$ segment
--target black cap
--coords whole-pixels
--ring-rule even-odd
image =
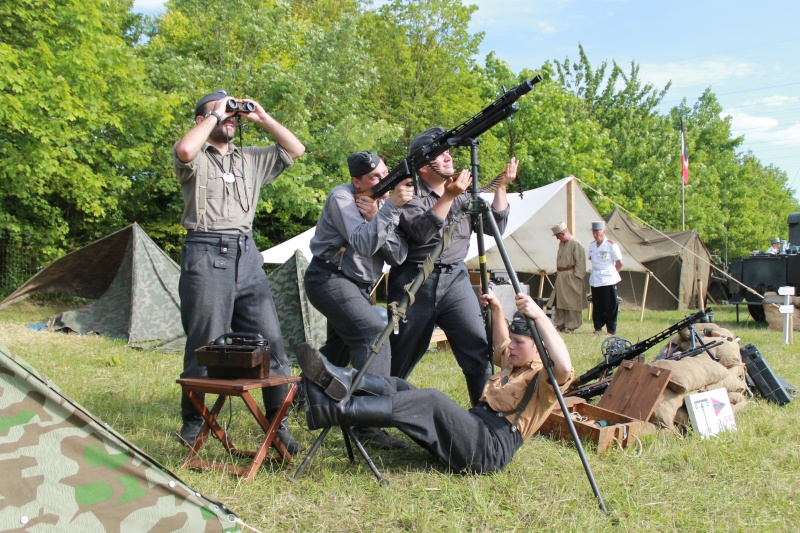
[[[409,154],[413,153],[417,149],[433,141],[437,137],[444,133],[444,129],[440,127],[433,127],[417,135],[411,142],[409,146]]]
[[[220,100],[228,96],[227,92],[223,88],[212,93],[206,95],[199,100],[196,106],[194,117],[202,114],[203,107],[206,103]]]
[[[513,334],[529,336],[533,337],[532,333],[528,327],[527,320],[524,316],[517,311],[514,316],[509,326],[509,332]]]
[[[347,159],[350,175],[353,177],[359,177],[372,171],[378,166],[381,160],[376,154],[368,151],[362,151],[351,154]]]

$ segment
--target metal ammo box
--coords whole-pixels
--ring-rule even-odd
[[[211,343],[196,350],[197,364],[207,368],[209,378],[237,379],[242,378],[259,379],[269,377],[270,358],[269,345],[268,341],[259,334],[233,332],[222,335]]]

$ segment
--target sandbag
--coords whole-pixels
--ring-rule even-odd
[[[727,377],[727,371],[725,367],[715,361],[706,353],[677,360],[660,360],[649,363],[653,366],[667,369],[672,371],[672,375],[668,384],[668,389],[680,393],[700,390],[711,384],[721,381]]]
[[[740,366],[728,369],[727,375],[724,379],[709,385],[704,390],[712,390],[720,388],[726,389],[730,395],[732,393],[745,393],[747,389],[745,378],[746,369],[742,363]]]
[[[733,342],[713,337],[705,337],[702,339],[703,343],[708,343],[716,341],[722,341],[722,344],[708,350],[718,361],[723,366],[729,369],[743,365],[741,357],[739,345],[737,342]]]
[[[652,422],[658,426],[662,427],[673,428],[675,417],[677,411],[683,404],[686,393],[678,393],[668,388],[665,389],[659,402],[656,406],[650,420]]]
[[[775,292],[767,292],[764,297],[771,296],[773,298],[765,298],[764,302],[762,303],[768,325],[768,329],[778,331],[783,331],[784,325],[784,315],[780,313],[777,305],[769,302],[779,301],[783,303],[785,297],[777,295]],[[800,296],[790,297],[790,302],[794,305],[793,320],[793,325],[792,329],[795,331],[800,331]]]

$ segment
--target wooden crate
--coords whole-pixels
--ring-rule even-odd
[[[644,422],[586,403],[577,403],[567,406],[570,413],[576,413],[586,421],[572,421],[581,440],[596,443],[598,453],[604,452],[618,441],[623,448],[634,442],[644,427]],[[558,407],[552,411],[539,430],[542,434],[549,435],[562,439],[573,439],[561,409]],[[596,422],[601,420],[607,421],[609,425],[602,427],[597,426]]]

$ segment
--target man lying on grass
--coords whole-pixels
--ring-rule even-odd
[[[500,303],[492,291],[481,296],[482,304],[490,306],[493,321],[494,363],[502,369],[490,378],[476,407],[466,411],[438,389],[418,389],[406,381],[397,377],[384,378],[365,373],[355,393],[344,401],[357,370],[335,367],[310,345],[302,343],[298,348],[298,359],[302,369],[308,402],[307,422],[311,430],[340,425],[360,427],[395,427],[445,463],[452,471],[479,473],[499,471],[507,465],[523,442],[534,434],[556,404],[556,396],[542,363],[523,315],[532,318],[554,364],[553,372],[562,389],[566,389],[572,379],[573,369],[568,351],[560,335],[545,314],[529,296],[522,294],[516,296],[517,313],[509,327],[504,319]]]

